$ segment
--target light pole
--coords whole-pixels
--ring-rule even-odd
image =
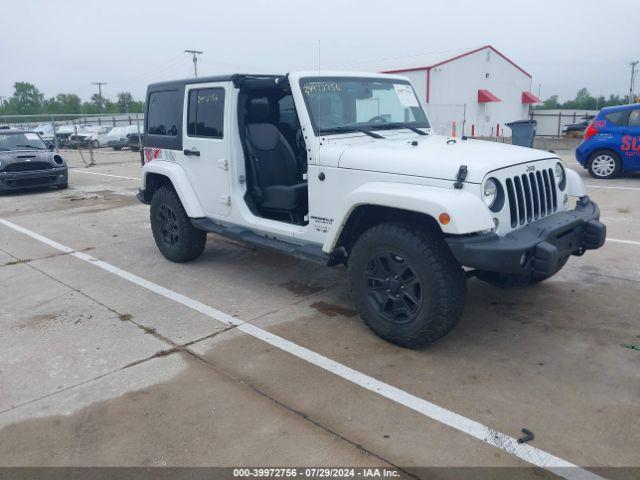
[[[107,84],[106,82],[92,82],[92,85],[97,85],[98,87],[99,103],[100,101],[99,109],[102,110],[104,101],[103,100],[101,87],[104,85],[108,85]]]
[[[194,66],[194,75],[197,79],[198,76],[197,65],[198,58],[197,55],[200,55],[204,53],[202,51],[192,50],[188,50],[188,49],[184,52],[192,55],[192,59]]]
[[[636,68],[639,63],[639,61],[635,61],[630,63],[631,69],[631,77],[630,81],[629,98],[628,103],[630,104],[634,103],[634,86],[635,82]]]

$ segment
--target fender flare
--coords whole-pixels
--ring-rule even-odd
[[[426,214],[437,220],[440,214],[444,212],[449,213],[451,220],[449,224],[440,226],[444,234],[460,235],[493,229],[495,224],[489,210],[478,196],[464,190],[419,185],[396,183],[372,182],[363,185],[351,192],[345,199],[346,207],[330,228],[322,250],[327,253],[332,252],[350,216],[357,207],[365,205],[370,205],[393,208]]]
[[[567,183],[567,194],[572,197],[582,197],[588,194],[585,186],[580,175],[575,171],[565,167],[565,172]]]
[[[147,174],[157,174],[167,177],[171,182],[187,214],[191,218],[198,218],[206,216],[199,201],[195,195],[184,170],[182,167],[172,162],[157,160],[146,164],[143,169],[143,189],[146,188]]]

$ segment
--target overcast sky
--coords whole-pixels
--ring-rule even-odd
[[[572,98],[580,87],[587,87],[592,94],[628,93],[631,61],[640,58],[640,30],[637,26],[638,4],[636,0],[581,1],[423,0],[326,0],[307,2],[300,0],[218,0],[210,1],[114,0],[22,0],[18,2],[4,1],[0,10],[0,96],[11,95],[14,81],[31,81],[48,97],[60,93],[76,93],[86,100],[97,90],[90,82],[107,82],[102,94],[111,99],[123,89],[142,99],[148,82],[191,76],[194,69],[185,49],[204,50],[199,66],[201,74],[240,72],[281,72],[318,68],[318,41],[322,68],[357,69],[368,62],[379,63],[381,59],[419,58],[419,55],[491,44],[533,75],[532,89],[536,94],[540,83],[542,98],[557,94],[563,99]]]

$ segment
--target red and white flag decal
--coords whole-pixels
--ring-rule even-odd
[[[145,163],[147,163],[159,157],[161,152],[161,149],[157,148],[151,148],[145,147],[144,150]]]

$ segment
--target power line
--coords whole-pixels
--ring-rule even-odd
[[[204,53],[202,51],[192,50],[188,50],[188,49],[184,52],[187,53],[192,54],[192,58],[194,66],[194,76],[198,78],[197,65],[198,57],[196,56]]]

